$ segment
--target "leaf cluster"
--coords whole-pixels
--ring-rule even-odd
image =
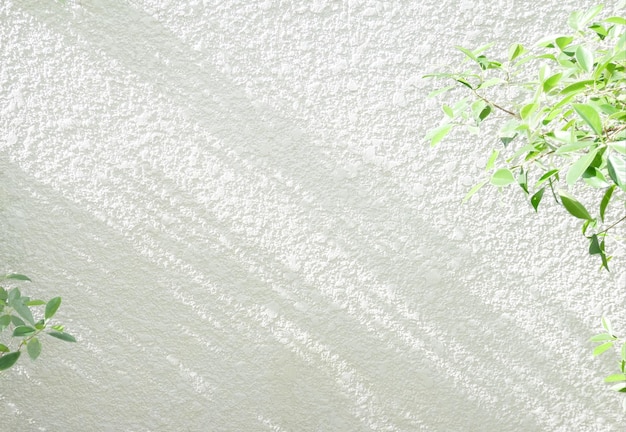
[[[517,184],[536,212],[546,193],[570,215],[580,221],[582,234],[587,238],[589,254],[599,256],[602,268],[608,271],[611,256],[607,254],[605,243],[610,234],[612,240],[625,240],[623,228],[626,223],[626,17],[614,16],[598,19],[603,6],[597,6],[586,11],[576,11],[568,18],[569,32],[545,37],[531,47],[514,43],[502,57],[491,57],[486,54],[493,44],[474,49],[455,47],[462,53],[466,67],[462,72],[443,71],[425,76],[429,78],[448,81],[453,84],[431,92],[432,98],[459,88],[467,95],[453,102],[442,104],[443,121],[427,133],[426,138],[434,147],[458,127],[476,135],[489,121],[495,124],[497,130],[495,145],[486,161],[484,178],[471,188],[465,197],[466,201],[487,183],[501,189]],[[601,320],[605,331],[590,340],[600,343],[592,353],[596,356],[621,345],[620,372],[606,378],[617,392],[626,392],[626,341],[614,335],[607,318]],[[596,199],[593,210],[584,205],[580,196]]]
[[[442,123],[425,135],[432,145],[438,144],[455,128],[461,127],[472,133],[477,133],[486,121],[494,120],[498,123],[497,143],[485,164],[486,177],[466,194],[465,201],[487,183],[500,188],[517,183],[536,212],[546,191],[572,216],[581,220],[582,232],[588,240],[590,254],[599,256],[603,267],[608,270],[610,257],[605,251],[605,240],[608,232],[626,221],[626,84],[626,18],[616,16],[595,20],[603,6],[598,6],[587,11],[572,13],[568,21],[572,33],[548,36],[531,48],[518,44],[513,44],[503,58],[492,58],[485,54],[492,44],[472,50],[460,46],[456,47],[464,56],[468,68],[461,72],[439,72],[425,77],[450,80],[454,84],[434,92],[433,96],[448,92],[457,86],[465,89],[469,95],[453,103],[441,105],[444,115]],[[598,196],[597,211],[591,212],[579,199],[580,194]],[[616,212],[622,215],[607,221],[607,215]],[[514,98],[504,97],[512,92],[522,96]]]
[[[55,338],[70,342],[77,342],[73,336],[65,332],[62,325],[51,325],[50,320],[56,313],[61,303],[61,297],[56,297],[46,302],[38,299],[31,299],[27,296],[23,296],[19,288],[15,287],[8,289],[0,286],[0,333],[7,331],[11,334],[12,343],[8,345],[0,343],[0,371],[11,368],[19,359],[24,348],[25,348],[30,358],[34,360],[39,357],[42,349],[40,338],[43,333]],[[0,277],[0,282],[6,280],[30,281],[29,277],[19,274],[8,274]],[[43,308],[43,316],[40,320],[34,317],[42,313],[36,310],[37,307]],[[9,346],[14,346],[13,350]]]
[[[603,317],[601,321],[604,332],[597,334],[590,338],[591,342],[599,343],[593,351],[593,355],[598,356],[612,349],[617,348],[620,353],[618,362],[620,373],[612,374],[605,378],[605,382],[613,384],[611,389],[618,392],[626,393],[626,340],[615,335],[610,322],[607,317]],[[626,398],[624,398],[623,403],[624,410],[626,411]]]

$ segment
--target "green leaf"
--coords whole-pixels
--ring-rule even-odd
[[[605,177],[602,172],[593,166],[594,161],[589,168],[583,173],[582,177],[586,184],[594,188],[599,189],[603,189],[609,187],[610,185]]]
[[[534,208],[536,212],[543,196],[545,190],[545,186],[544,188],[542,188],[538,191],[532,196],[530,201],[533,208]]]
[[[565,87],[565,88],[561,90],[561,94],[579,93],[586,89],[586,87],[591,86],[596,82],[593,80],[583,80],[585,81],[580,81],[569,85]]]
[[[614,182],[622,189],[626,190],[626,157],[612,153],[607,157],[607,167],[609,175]]]
[[[613,150],[626,155],[626,142],[611,142],[606,144],[609,146],[612,150]]]
[[[565,192],[559,192],[559,195],[564,206],[569,213],[578,218],[586,220],[591,220],[593,219],[583,205],[573,197]]]
[[[477,61],[476,55],[471,51],[467,49],[460,46],[453,47],[462,52],[469,58],[472,60]]]
[[[17,351],[18,352],[14,352],[7,354],[3,355],[0,359],[0,371],[3,370],[9,369],[11,367],[16,363],[19,358],[21,354],[21,352]]]
[[[443,88],[430,92],[428,95],[429,98],[432,98],[448,91],[456,87],[453,85],[449,86],[447,86]],[[427,78],[431,76],[429,76],[424,76],[424,78]]]
[[[17,337],[22,337],[29,336],[35,333],[36,329],[32,327],[28,326],[17,326],[14,330],[12,336]]]
[[[590,50],[581,45],[576,48],[575,57],[580,67],[588,73],[592,71],[594,63],[593,54]]]
[[[538,109],[539,105],[536,103],[531,103],[522,107],[520,111],[520,115],[522,119],[526,119],[527,118]]]
[[[10,352],[10,349],[5,345],[0,343],[0,352],[4,353],[6,352]]]
[[[42,347],[40,342],[37,337],[33,337],[27,344],[27,351],[31,359],[35,360],[40,355]]]
[[[431,130],[427,133],[426,138],[430,140],[431,146],[435,146],[450,132],[454,125],[448,123]]]
[[[16,326],[21,326],[26,325],[24,321],[19,318],[18,316],[13,315],[10,317],[12,324]]]
[[[478,116],[479,120],[482,121],[492,112],[492,109],[490,105],[486,105],[481,111]]]
[[[45,309],[45,319],[49,319],[50,318],[55,314],[59,307],[61,303],[61,297],[55,297],[48,302]]]
[[[75,338],[69,334],[64,332],[51,331],[47,333],[53,337],[66,341],[71,342],[76,342]]]
[[[623,361],[626,362],[626,341],[622,346],[621,352],[621,356]]]
[[[28,322],[34,325],[35,322],[32,314],[28,306],[25,305],[21,300],[19,301],[14,302],[13,307],[16,312],[24,319]]]
[[[611,387],[611,390],[619,392],[626,393],[626,383],[620,383]]]
[[[520,171],[517,179],[518,183],[527,195],[528,193],[528,172],[523,170],[523,168],[520,168]]]
[[[456,81],[461,84],[473,90],[475,88],[465,79],[461,78],[457,78]]]
[[[589,252],[590,255],[600,254],[604,253],[603,249],[600,244],[598,238],[596,234],[593,234],[590,241]]]
[[[604,219],[605,211],[610,201],[613,192],[616,186],[612,184],[606,191],[601,201],[600,205],[600,209],[599,211],[602,222],[604,222]]]
[[[494,185],[500,187],[506,186],[510,184],[515,182],[515,178],[510,170],[506,168],[501,168],[496,171],[492,176],[490,182]]]
[[[603,131],[601,118],[596,110],[592,105],[586,104],[572,104],[573,108],[577,113],[591,128],[598,136],[602,136]]]
[[[553,75],[547,79],[543,82],[543,88],[544,92],[548,92],[552,89],[557,86],[561,79],[563,75],[563,74],[559,72]]]
[[[589,341],[594,342],[606,341],[610,340],[614,340],[618,339],[614,336],[606,333],[601,333],[590,338]]]
[[[38,299],[34,299],[36,300],[31,300],[25,303],[26,306],[36,306],[45,305],[46,303],[45,301]]]
[[[485,171],[489,171],[493,168],[499,154],[499,151],[497,150],[493,150],[487,162],[485,167]]]
[[[16,302],[18,302],[21,297],[21,293],[19,289],[17,288],[12,288],[8,293],[8,299],[7,297],[8,305],[12,307],[13,307]]]
[[[553,169],[549,171],[548,171],[542,175],[535,185],[535,187],[537,187],[542,184],[546,181],[551,177],[557,175],[559,171],[558,169]]]
[[[470,190],[465,196],[462,201],[462,202],[466,202],[482,187],[487,183],[487,180],[484,180],[479,183],[471,188]]]
[[[625,25],[626,27],[626,19],[622,17],[617,16],[614,16],[604,19],[605,22],[622,25]]]
[[[559,147],[555,152],[555,154],[560,155],[572,152],[581,150],[595,145],[595,143],[591,141],[576,141],[576,142]]]
[[[608,383],[613,382],[615,382],[626,381],[626,374],[620,373],[618,374],[613,374],[606,377],[604,381]]]
[[[567,173],[566,177],[566,181],[568,185],[572,186],[582,175],[587,169],[596,156],[599,149],[595,148],[590,151],[578,159],[570,168]]]
[[[574,39],[572,36],[563,36],[555,38],[555,42],[558,47],[561,51],[564,51],[570,44]]]
[[[9,326],[11,322],[11,316],[9,315],[2,315],[4,316],[0,316],[0,331]]]
[[[613,346],[614,342],[606,342],[596,347],[593,351],[593,356],[598,356],[605,352]]]
[[[32,281],[27,276],[20,274],[7,274],[1,277],[0,276],[0,280],[7,280],[9,279],[27,281]]]
[[[514,60],[526,51],[524,47],[520,44],[514,44],[510,46],[508,51],[509,55],[509,61],[513,61]]]
[[[605,317],[602,317],[601,320],[602,327],[606,330],[608,334],[613,334],[611,323],[609,319]]]

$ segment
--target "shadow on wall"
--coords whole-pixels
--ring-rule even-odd
[[[418,418],[427,411],[434,427],[442,416],[458,415],[462,422],[474,422],[475,431],[485,422],[503,429],[511,422],[526,422],[529,429],[540,429],[541,421],[531,414],[497,412],[498,398],[509,400],[508,389],[492,389],[495,396],[481,395],[481,384],[492,379],[490,363],[505,371],[510,363],[522,369],[527,364],[546,364],[547,355],[529,351],[512,360],[481,346],[502,338],[536,341],[536,336],[522,333],[513,321],[496,332],[482,325],[469,326],[459,337],[449,330],[450,313],[489,323],[495,310],[460,286],[450,286],[471,259],[470,250],[434,231],[426,217],[418,213],[419,199],[399,189],[393,179],[379,175],[380,189],[370,190],[360,178],[337,181],[336,164],[287,119],[282,119],[266,107],[255,107],[243,93],[153,19],[128,6],[116,5],[115,10],[93,6],[78,20],[67,11],[46,11],[32,7],[26,12],[51,25],[69,40],[68,21],[94,52],[116,60],[132,73],[153,85],[171,104],[184,110],[186,119],[200,129],[189,136],[213,141],[200,151],[199,159],[219,166],[221,172],[234,172],[236,177],[222,185],[222,197],[216,200],[208,165],[187,167],[184,156],[194,143],[180,142],[162,129],[163,147],[146,171],[117,170],[104,201],[94,200],[88,189],[78,194],[73,183],[41,178],[17,156],[11,159],[25,171],[24,184],[37,182],[50,185],[65,198],[52,198],[63,206],[75,203],[67,226],[77,214],[87,223],[95,216],[112,230],[116,239],[130,243],[127,255],[139,254],[150,264],[145,267],[161,273],[172,271],[193,280],[181,295],[212,304],[209,311],[244,336],[251,330],[242,325],[241,311],[259,311],[254,323],[279,340],[279,328],[290,342],[276,354],[276,368],[287,349],[300,361],[298,349],[317,359],[312,364],[336,378],[345,372],[324,361],[326,344],[350,364],[359,364],[359,371],[373,390],[365,396],[371,406],[380,406],[382,412],[398,412],[402,404],[419,409]],[[351,333],[363,346],[346,343],[318,321],[331,310],[344,311],[328,319],[345,333]],[[548,390],[567,394],[568,384],[549,376],[538,376]],[[541,405],[532,394],[521,392],[516,396],[528,412]],[[298,335],[289,323],[317,332],[310,342],[298,342]],[[124,143],[129,160],[144,163],[136,143]],[[144,298],[144,291],[129,292],[119,287],[119,293],[132,303]],[[110,258],[122,274],[134,271],[131,262]],[[401,362],[379,374],[394,352]],[[387,381],[405,384],[417,375],[424,381],[405,386],[390,386]],[[345,391],[356,399],[356,385],[346,384]],[[275,314],[271,329],[260,317]],[[8,167],[14,174],[20,171],[13,164]],[[446,402],[453,394],[457,402],[451,404]],[[451,268],[450,259],[462,264]],[[205,311],[195,308],[199,318]],[[255,380],[253,372],[244,378]]]

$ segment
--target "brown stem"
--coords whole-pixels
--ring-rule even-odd
[[[597,234],[601,234],[605,233],[617,225],[626,220],[626,216],[624,216],[616,222],[611,225],[607,228]]]
[[[479,98],[490,105],[514,117],[519,118],[521,117],[517,114],[507,109],[502,107],[495,103],[489,100],[475,91],[476,90],[473,90],[474,94]]]

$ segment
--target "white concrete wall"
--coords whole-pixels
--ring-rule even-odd
[[[421,137],[440,117],[437,104],[425,98],[432,84],[420,78],[425,72],[460,59],[450,48],[457,43],[472,47],[494,39],[502,49],[515,41],[533,42],[542,33],[564,31],[568,12],[592,1],[330,1],[236,0],[174,1],[152,0],[1,1],[0,8],[0,271],[26,272],[35,282],[27,290],[37,297],[63,296],[59,317],[80,341],[75,345],[46,339],[42,356],[0,375],[0,430],[5,431],[568,431],[623,431],[618,398],[606,390],[601,378],[616,367],[610,359],[591,359],[589,337],[599,330],[598,317],[605,312],[625,331],[625,256],[614,263],[614,273],[598,273],[575,223],[554,206],[536,216],[520,194],[502,195],[487,190],[464,206],[459,201],[480,173],[488,143],[461,137],[432,151]]]

